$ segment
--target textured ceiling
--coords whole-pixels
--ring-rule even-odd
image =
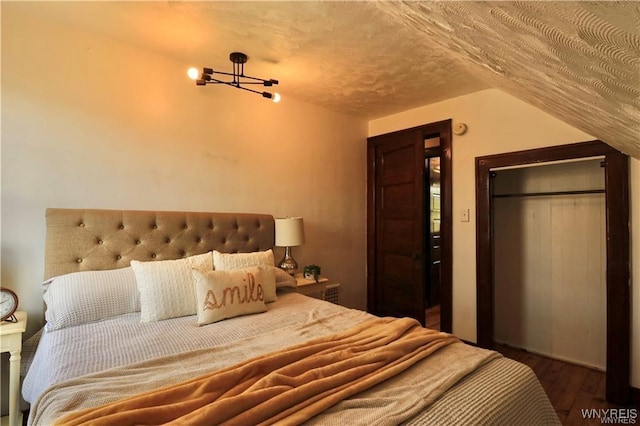
[[[280,93],[354,115],[375,118],[491,87],[502,90],[640,159],[640,3],[632,2],[330,2],[170,2],[41,2],[14,4],[51,19],[78,26],[182,60],[186,63],[230,71],[229,52],[237,50],[247,53],[251,59],[244,70],[249,75],[280,79]]]
[[[410,28],[464,60],[466,71],[473,73],[483,81],[503,90],[590,134],[593,135],[640,159],[640,2],[522,2],[423,2],[377,3],[378,7],[400,24]]]

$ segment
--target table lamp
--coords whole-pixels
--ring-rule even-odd
[[[285,247],[285,253],[283,259],[276,265],[291,275],[295,274],[298,268],[298,264],[293,258],[291,254],[291,247],[302,245],[305,241],[303,222],[303,218],[299,217],[295,217],[291,218],[275,218],[275,232],[276,236],[275,241],[275,245],[279,247]]]

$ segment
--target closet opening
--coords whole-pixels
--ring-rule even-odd
[[[495,308],[505,309],[498,293],[502,287],[523,277],[495,267],[507,258],[517,264],[522,258],[510,250],[509,241],[504,244],[495,240],[502,230],[503,221],[516,219],[500,216],[499,206],[508,202],[539,204],[546,198],[552,198],[557,205],[561,198],[568,208],[555,208],[561,214],[556,221],[572,228],[585,218],[575,212],[590,204],[603,203],[596,200],[604,195],[604,224],[587,226],[590,240],[604,239],[603,254],[595,252],[589,255],[604,261],[604,272],[592,272],[604,275],[604,307],[586,306],[588,316],[592,310],[605,317],[604,334],[597,338],[605,341],[604,364],[606,371],[606,400],[623,406],[630,398],[630,273],[629,196],[629,157],[600,141],[581,143],[501,154],[476,158],[476,180],[477,342],[480,347],[492,348],[496,339],[515,332],[522,333],[510,324],[495,324],[509,320]],[[521,302],[531,296],[535,301],[526,300],[526,306],[508,307],[528,311],[529,315],[534,317],[550,307],[544,291],[560,291],[560,303],[574,303],[575,298],[582,298],[589,303],[582,287],[578,288],[576,275],[591,267],[582,258],[590,247],[580,247],[588,243],[573,241],[584,236],[573,233],[562,236],[556,232],[548,232],[547,237],[522,231],[524,235],[511,235],[512,239],[521,240],[526,237],[540,240],[526,243],[533,250],[535,262],[526,273],[534,276],[542,273],[553,274],[556,259],[544,251],[544,244],[551,244],[556,237],[569,240],[570,245],[564,254],[581,264],[579,269],[562,270],[565,266],[558,267],[557,274],[566,274],[566,282],[570,283],[569,288],[535,289],[529,294],[509,296]],[[599,167],[602,162],[604,187],[601,175],[592,181],[578,176],[563,187],[537,187],[533,184],[516,184],[517,188],[510,187],[511,181],[499,184],[496,180],[518,172],[507,172],[512,167],[565,161],[564,166],[554,166],[559,173],[568,168]],[[560,324],[550,323],[547,327],[554,333],[563,328],[569,329],[586,314],[578,312],[565,317]],[[559,351],[558,357],[571,358],[576,354],[551,338],[553,351]],[[551,218],[550,209],[541,209],[536,220],[544,219],[544,214]],[[596,159],[596,161],[573,163],[567,160]],[[536,345],[547,344],[543,340],[538,332]],[[589,294],[595,294],[601,291],[596,284]],[[561,245],[548,246],[552,253]],[[557,314],[564,314],[566,310],[561,307]],[[551,268],[544,259],[552,259]],[[567,212],[575,217],[561,217]],[[593,356],[602,359],[602,353]],[[542,282],[546,278],[535,277]],[[576,198],[584,200],[578,204]]]
[[[606,325],[605,182],[603,157],[491,169],[491,180],[494,275],[494,343],[524,350],[531,353],[602,371],[606,370]]]

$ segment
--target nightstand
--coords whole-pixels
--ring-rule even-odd
[[[11,426],[18,426],[22,424],[22,414],[19,409],[20,391],[20,364],[22,344],[22,334],[26,331],[27,317],[27,313],[22,311],[16,311],[15,315],[17,319],[17,323],[7,322],[0,323],[0,352],[9,352],[10,356],[9,360],[10,364],[9,395],[9,409],[8,424]],[[3,426],[7,419],[3,416],[2,421]]]
[[[339,303],[339,291],[340,283],[332,283],[327,277],[319,277],[318,281],[304,278],[303,274],[299,273],[295,275],[297,283],[297,292],[309,296],[337,304]]]

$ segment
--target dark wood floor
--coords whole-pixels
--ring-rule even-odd
[[[605,399],[605,373],[597,370],[576,365],[533,354],[524,350],[503,345],[496,345],[496,350],[505,356],[528,365],[535,372],[557,413],[563,425],[599,425],[603,423],[598,419],[584,419],[582,409],[638,408],[637,405],[622,406],[609,403]]]
[[[605,373],[600,371],[556,360],[504,345],[496,345],[496,350],[505,356],[523,363],[532,369],[540,381],[563,425],[567,426],[599,425],[603,423],[598,419],[583,419],[582,409],[633,408],[640,409],[640,404],[636,403],[625,406],[621,406],[609,403],[605,399]],[[426,327],[439,329],[439,309],[427,309],[426,316]],[[636,417],[634,424],[640,424],[640,417]],[[640,411],[636,411],[637,415],[640,415]]]

